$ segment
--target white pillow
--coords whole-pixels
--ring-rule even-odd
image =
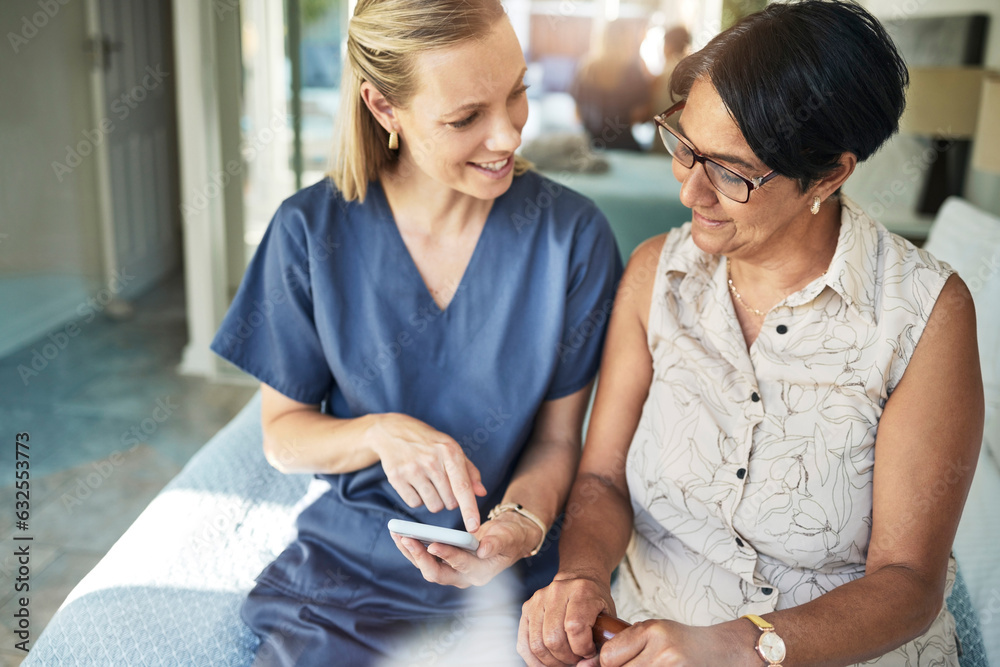
[[[958,272],[970,289],[976,306],[977,330],[985,391],[986,417],[984,445],[990,449],[995,463],[1000,467],[1000,372],[1000,218],[975,207],[962,198],[950,197],[942,206],[933,225],[925,248],[935,257],[948,263]]]

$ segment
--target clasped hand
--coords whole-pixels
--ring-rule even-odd
[[[577,576],[566,577],[561,572],[549,586],[536,592],[523,606],[517,646],[518,652],[529,667],[576,665],[580,667],[609,667],[649,665],[676,667],[717,667],[728,662],[715,662],[719,643],[714,635],[716,626],[696,627],[665,620],[646,620],[628,627],[605,644],[599,654],[593,640],[593,627],[599,612],[615,613],[609,587],[597,577]]]

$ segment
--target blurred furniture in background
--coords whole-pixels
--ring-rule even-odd
[[[900,120],[900,132],[929,138],[935,159],[931,160],[917,207],[917,214],[934,215],[949,196],[961,196],[964,189],[971,148],[971,140],[975,138],[981,91],[987,71],[973,67],[909,67],[910,84],[907,91],[905,112]]]
[[[926,238],[938,209],[947,196],[963,196],[969,163],[972,131],[962,127],[962,108],[975,114],[975,104],[966,97],[968,90],[948,92],[935,86],[933,68],[978,69],[984,66],[989,16],[984,14],[955,14],[944,16],[908,18],[886,21],[884,25],[910,69],[912,84],[907,94],[908,104],[930,105],[938,109],[944,123],[933,122],[929,128],[918,118],[903,119],[901,131],[865,162],[860,164],[843,190],[871,216],[893,231],[919,243]],[[953,125],[952,134],[945,132],[949,123]]]
[[[992,72],[983,80],[978,117],[977,132],[977,139],[974,146],[973,163],[974,168],[996,173],[1000,173],[1000,73]]]

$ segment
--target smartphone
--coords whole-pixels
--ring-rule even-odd
[[[388,522],[388,530],[399,535],[419,540],[426,546],[431,543],[439,543],[454,546],[474,553],[479,547],[479,540],[470,533],[431,525],[397,519],[393,519]]]

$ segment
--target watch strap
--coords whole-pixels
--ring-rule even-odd
[[[745,614],[740,618],[745,618],[749,620],[756,625],[759,629],[764,630],[773,630],[774,628],[773,624],[770,623],[759,616],[752,614]]]
[[[514,512],[526,518],[536,525],[541,531],[541,537],[538,544],[528,555],[528,557],[534,556],[539,552],[545,541],[548,531],[545,525],[538,516],[526,509],[521,505],[517,503],[502,503],[495,506],[488,514],[488,519],[492,520],[501,514],[508,512]]]

